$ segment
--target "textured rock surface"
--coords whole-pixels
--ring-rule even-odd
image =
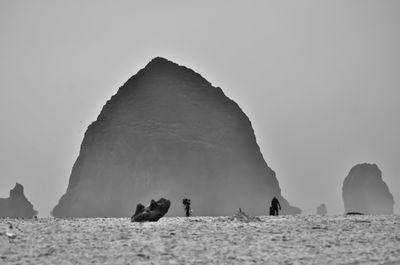
[[[368,164],[359,164],[353,167],[344,181],[342,190],[345,212],[358,212],[366,214],[393,214],[393,210],[394,202],[392,194],[390,193],[387,185],[382,179],[381,172],[376,164]]]
[[[24,189],[22,185],[17,182],[15,186],[11,191],[10,189],[10,194],[9,198],[0,198],[0,217],[21,218],[31,218],[38,213],[33,209],[33,205],[28,201],[24,194]]]
[[[174,216],[185,214],[180,202],[186,197],[191,198],[194,215],[232,215],[239,207],[253,215],[267,213],[267,205],[275,195],[282,203],[282,213],[300,213],[299,208],[291,207],[281,195],[281,191],[274,172],[265,163],[256,140],[250,121],[235,102],[226,97],[220,88],[213,87],[208,81],[193,71],[162,58],[155,58],[146,67],[130,78],[106,104],[95,122],[88,127],[82,143],[80,153],[73,167],[66,194],[62,197],[52,213],[56,217],[130,216],[136,203],[158,197],[170,198],[172,206],[167,215]]]
[[[161,198],[161,199],[157,201],[151,200],[150,205],[146,207],[144,205],[140,204],[137,205],[136,210],[134,214],[131,218],[131,222],[142,222],[146,221],[155,222],[157,221],[165,215],[168,211],[170,207],[170,201],[163,198]]]

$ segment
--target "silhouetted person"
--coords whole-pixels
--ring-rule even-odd
[[[191,203],[190,199],[185,198],[184,200],[183,198],[183,203],[185,211],[186,217],[192,216],[191,215],[191,209],[190,207]]]
[[[271,202],[270,213],[270,215],[277,216],[278,216],[278,210],[281,210],[281,206],[277,198],[275,197],[274,196]]]

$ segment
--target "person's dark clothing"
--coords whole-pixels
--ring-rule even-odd
[[[274,197],[271,202],[270,213],[270,215],[278,216],[278,210],[281,210],[281,207],[279,202],[277,198],[275,197]]]
[[[270,216],[274,216],[275,214],[275,210],[271,205],[269,208],[269,214]]]
[[[190,199],[183,199],[183,201],[185,212],[186,217],[192,216],[191,215],[191,211],[190,207],[191,203]]]

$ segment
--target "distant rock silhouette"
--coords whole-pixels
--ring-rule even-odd
[[[134,214],[131,218],[132,223],[133,222],[143,222],[147,221],[151,222],[155,222],[157,221],[167,213],[170,207],[170,201],[163,198],[162,198],[157,201],[151,200],[150,205],[147,207],[139,203],[136,208],[136,210]]]
[[[138,201],[146,201],[156,197],[168,197],[173,205],[167,215],[178,216],[182,215],[181,198],[191,197],[197,216],[206,216],[229,215],[240,207],[253,214],[261,215],[266,213],[264,203],[276,195],[282,204],[282,214],[294,214],[302,212],[297,208],[293,207],[281,196],[281,191],[274,172],[266,164],[258,146],[250,121],[237,104],[226,96],[220,88],[214,87],[200,75],[189,69],[159,57],[152,60],[146,67],[130,78],[106,104],[95,122],[88,127],[82,143],[80,153],[73,167],[66,193],[52,211],[54,217],[130,216],[131,206]]]
[[[19,218],[31,218],[37,214],[37,211],[33,209],[33,205],[28,201],[24,194],[24,189],[22,185],[17,182],[15,186],[10,192],[9,198],[0,198],[0,217]]]
[[[327,209],[325,204],[323,203],[317,207],[316,213],[319,215],[326,215],[327,213]]]
[[[387,185],[382,179],[381,172],[376,164],[368,164],[359,164],[353,167],[344,181],[342,191],[345,210],[346,213],[352,213],[352,212],[368,214],[393,214],[393,210],[394,202],[392,194],[390,193]]]

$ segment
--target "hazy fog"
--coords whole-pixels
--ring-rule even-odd
[[[314,213],[318,205],[325,203],[329,213],[343,213],[341,186],[352,165],[363,162],[376,163],[395,200],[395,212],[400,213],[400,50],[400,1],[253,1],[229,2],[202,1],[196,4],[185,1],[153,1],[148,3],[128,1],[63,1],[2,1],[0,6],[0,197],[6,197],[16,181],[24,185],[26,195],[43,217],[47,216],[66,189],[72,166],[78,154],[83,135],[88,125],[94,121],[105,103],[129,77],[145,66],[153,57],[162,56],[193,69],[213,84],[222,88],[226,95],[236,101],[250,118],[266,162],[276,172],[284,197],[307,213]]]

